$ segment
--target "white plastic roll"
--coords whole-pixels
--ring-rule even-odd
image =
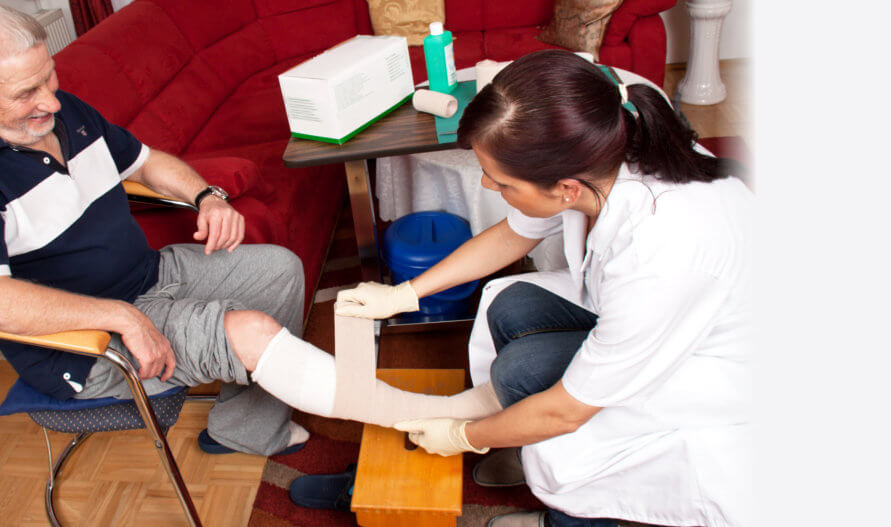
[[[446,118],[452,117],[457,112],[458,102],[456,98],[450,95],[425,89],[419,89],[414,94],[412,98],[412,103],[415,110],[428,113]]]
[[[476,80],[476,84],[477,94],[481,91],[483,87],[491,82],[495,75],[511,62],[498,62],[488,59],[481,61],[477,62],[475,66]]]

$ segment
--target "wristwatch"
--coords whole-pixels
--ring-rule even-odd
[[[229,195],[225,190],[218,186],[211,185],[207,187],[197,194],[194,201],[196,208],[200,207],[200,203],[206,196],[212,195],[221,199],[227,202]]]

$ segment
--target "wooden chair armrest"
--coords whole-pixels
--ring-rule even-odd
[[[163,195],[154,191],[141,183],[125,180],[122,182],[125,191],[128,197],[131,201],[156,205],[164,205],[182,208],[186,208],[197,212],[197,208],[193,204],[178,198]]]
[[[44,335],[29,336],[0,332],[0,339],[21,343],[34,345],[52,349],[74,352],[85,355],[103,355],[110,340],[110,336],[108,332],[97,330],[76,330]]]

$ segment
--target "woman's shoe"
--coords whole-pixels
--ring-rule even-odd
[[[345,511],[349,511],[351,502],[354,481],[356,474],[356,463],[348,465],[346,472],[339,474],[307,475],[296,478],[290,485],[289,494],[291,501],[297,505],[303,507],[317,509],[329,509]]]
[[[487,527],[544,527],[547,525],[546,521],[547,511],[526,511],[524,512],[518,512],[495,516],[487,522]]]
[[[507,487],[524,485],[525,479],[520,458],[520,447],[510,447],[493,452],[475,465],[472,472],[474,482],[483,487]]]

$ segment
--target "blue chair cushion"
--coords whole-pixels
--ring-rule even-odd
[[[40,392],[18,379],[8,392],[6,399],[0,405],[0,416],[26,412],[38,424],[52,430],[69,433],[92,432],[144,428],[144,423],[135,402],[131,399],[118,399],[110,397],[97,399],[74,399],[60,400]],[[176,422],[189,389],[185,386],[172,388],[149,398],[161,426],[167,429]]]

